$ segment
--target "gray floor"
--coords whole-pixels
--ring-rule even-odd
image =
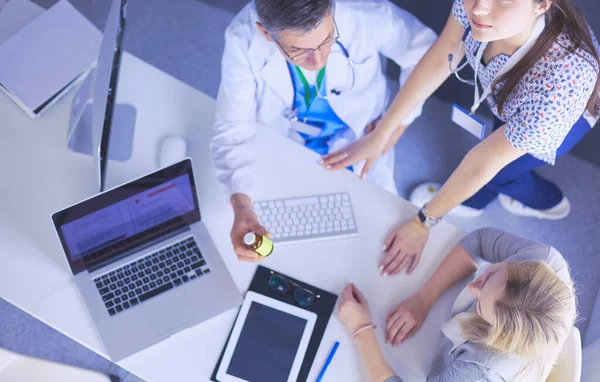
[[[124,46],[126,50],[211,96],[216,96],[219,79],[223,32],[233,14],[194,0],[130,0]],[[600,207],[597,191],[600,187],[600,168],[571,156],[566,156],[558,160],[556,167],[541,168],[540,173],[558,184],[570,198],[573,208],[571,216],[564,220],[556,222],[517,218],[506,213],[497,202],[492,203],[481,217],[474,219],[448,219],[467,230],[483,226],[494,226],[553,245],[564,254],[569,261],[578,291],[580,319],[576,325],[585,333],[600,280],[600,258],[595,251],[600,245],[600,237],[596,236]],[[400,192],[407,195],[413,187],[421,182],[431,180],[444,181],[457,165],[463,156],[478,141],[449,122],[450,107],[448,103],[433,98],[427,102],[423,116],[411,127],[397,145],[396,178]],[[0,347],[48,358],[120,376],[128,382],[140,380],[65,337],[0,299]],[[102,30],[108,12],[109,0],[71,0],[74,5]],[[45,7],[55,4],[56,0],[39,0],[35,2]]]

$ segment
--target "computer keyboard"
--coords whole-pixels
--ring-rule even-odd
[[[211,272],[193,237],[190,236],[147,255],[132,261],[116,269],[96,277],[94,281],[110,316],[120,313],[137,305],[155,296],[196,279]]]
[[[273,242],[283,244],[352,237],[358,234],[350,197],[347,193],[336,193],[323,195],[284,199],[261,201],[254,202],[254,210],[260,221],[273,236]]]

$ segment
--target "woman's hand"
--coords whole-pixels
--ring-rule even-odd
[[[354,333],[360,328],[371,323],[371,314],[368,302],[363,294],[350,282],[344,289],[341,295],[338,314],[340,320],[352,334]]]
[[[420,329],[428,314],[434,302],[425,295],[418,293],[410,297],[403,301],[395,307],[388,313],[386,321],[386,342],[394,346],[409,338]]]
[[[244,194],[234,194],[231,198],[231,202],[234,212],[234,220],[230,236],[235,253],[240,261],[253,262],[262,261],[264,258],[244,245],[243,240],[244,235],[249,232],[253,232],[258,235],[272,236],[268,232],[265,227],[261,225],[257,216],[252,209],[252,204],[250,198]]]
[[[367,160],[361,172],[361,179],[364,179],[372,166],[379,157],[390,150],[403,133],[407,126],[402,126],[393,130],[384,128],[380,121],[376,121],[368,126],[366,129],[367,134],[343,149],[327,155],[323,157],[321,165],[329,170],[335,170],[342,169],[362,161]]]
[[[426,227],[415,217],[397,227],[388,237],[383,249],[387,254],[380,264],[380,269],[384,277],[388,275],[394,275],[400,272],[408,266],[407,274],[410,274],[416,267],[420,260],[421,254],[428,239],[430,230]]]

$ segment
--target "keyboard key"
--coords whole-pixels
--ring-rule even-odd
[[[124,277],[125,276],[121,273],[120,273],[117,275],[118,279],[123,279]]]
[[[135,284],[137,285],[135,286],[139,286],[138,287],[142,285],[144,283],[140,280],[137,280]]]
[[[157,264],[159,261],[160,260],[156,257],[155,256],[152,260],[153,265],[154,264]]]
[[[189,237],[189,239],[188,237],[186,241],[189,242],[193,241],[195,239],[193,237]]]
[[[200,255],[200,251],[199,248],[194,248],[193,251],[195,253],[199,255]]]
[[[134,291],[130,291],[128,294],[128,297],[131,298],[135,297],[136,293]]]
[[[204,272],[205,274],[210,273],[210,269],[206,268],[205,270],[204,268]]]
[[[158,264],[158,267],[161,269],[165,267],[167,265],[163,262],[162,262]]]
[[[188,242],[190,243],[187,243],[186,247],[189,249],[190,248],[192,248],[196,245],[192,242]]]
[[[181,246],[179,247],[180,253],[185,251],[186,250],[185,246]]]
[[[121,280],[117,282],[117,286],[120,287],[122,287],[124,284],[125,283]]]
[[[135,288],[135,284],[134,283],[130,283],[128,286],[129,289],[132,290]]]
[[[109,308],[111,309],[108,309],[108,312],[110,316],[114,315],[116,313],[114,309],[113,308]]]
[[[165,262],[167,266],[171,265],[172,264],[172,260],[171,259],[167,259],[167,261]]]
[[[178,248],[177,248],[173,250],[173,254],[178,255],[180,252]],[[176,259],[175,261],[177,261]]]
[[[131,279],[132,281],[136,281],[138,278],[137,274],[136,274],[132,276]]]
[[[110,280],[113,282],[116,282],[117,281],[117,277],[113,276],[111,278],[110,276]]]
[[[160,285],[159,286],[163,284],[163,280],[159,278],[160,279],[157,279],[156,283],[158,284],[156,285]]]
[[[178,267],[174,264],[170,266],[170,270],[173,271],[175,271],[177,268]]]
[[[120,304],[121,303],[121,299],[118,297],[114,299],[114,303],[116,304]]]
[[[143,285],[142,289],[144,290],[142,291],[148,291],[149,289],[148,285]]]
[[[190,278],[191,279],[193,280],[194,279],[198,276],[195,275],[191,275]]]
[[[183,269],[182,271],[181,269],[177,271],[177,275],[181,276],[182,275],[184,274]]]
[[[162,277],[164,273],[162,271],[158,271],[156,275],[160,278],[161,277]]]
[[[122,305],[124,309],[128,309],[130,306],[131,305],[127,302],[124,302]]]
[[[142,302],[157,295],[166,291],[173,288],[173,285],[170,283],[165,283],[165,284],[148,292],[138,296],[140,302]]]
[[[140,301],[136,298],[134,298],[131,300],[130,301],[131,306],[134,306],[138,304],[139,302]]]
[[[151,267],[152,266],[152,262],[149,260],[148,260],[143,264],[147,267]]]
[[[109,301],[105,303],[106,308],[109,308],[113,306],[114,304],[114,302],[113,301]]]
[[[153,272],[152,271],[150,268],[146,268],[145,273],[147,275],[148,275]]]
[[[117,305],[116,307],[116,311],[118,312],[122,312],[123,311],[123,307],[122,309],[121,305]]]
[[[203,273],[202,269],[197,269],[196,272],[197,275],[199,276],[203,274]]]
[[[108,274],[104,274],[106,275],[102,275],[101,278],[103,279],[107,279],[108,278]]]
[[[145,276],[144,272],[140,272],[136,275],[140,278],[143,278]]]
[[[125,286],[120,290],[124,293],[127,293],[129,290],[130,289],[126,286]]]
[[[96,285],[97,289],[101,289],[103,287],[103,283],[101,282],[97,282]]]
[[[117,285],[115,284],[111,284],[110,287],[111,290],[115,290],[117,287]]]
[[[149,285],[150,285],[150,288],[155,288],[156,287],[156,283],[155,282],[151,282]]]
[[[182,283],[181,279],[177,278],[178,279],[174,279],[173,281],[176,286],[178,286],[182,284]]]
[[[155,280],[157,276],[158,275],[152,274],[150,276],[150,280]]]
[[[131,272],[134,273],[138,272],[138,268],[134,266],[134,267],[131,268]]]
[[[142,289],[141,288],[137,288],[135,291],[135,293],[139,295],[140,294],[142,293]]]
[[[165,282],[169,282],[169,276],[165,275],[162,280]]]
[[[144,277],[143,280],[144,283],[148,283],[149,282],[149,278],[148,277]]]
[[[131,271],[129,270],[125,270],[124,274],[127,276],[130,276],[131,275]]]
[[[187,282],[189,281],[189,277],[187,275],[183,275],[182,278],[183,282]]]
[[[181,261],[177,263],[177,267],[179,268],[183,268],[184,266],[183,262]]]
[[[138,265],[139,270],[141,270],[145,269],[145,265],[141,263],[139,264]]]
[[[194,269],[195,269],[204,265],[206,265],[206,262],[203,260],[200,261],[191,265],[191,268]]]
[[[193,254],[194,253],[190,250],[186,251],[186,253],[187,256],[192,256]]]
[[[184,269],[185,272],[187,273],[191,271],[191,268],[188,266],[187,265]]]
[[[187,266],[188,265],[192,262],[188,259],[185,259],[184,262]]]
[[[191,259],[192,262],[197,262],[199,260],[197,256],[192,256]]]
[[[101,295],[105,294],[109,292],[109,288],[107,287],[100,289],[99,292]]]
[[[172,279],[178,278],[177,277],[176,273],[171,273],[170,276],[171,280]]]
[[[156,272],[157,270],[158,272],[159,267],[156,265],[155,264],[152,268],[152,271]]]
[[[180,256],[173,256],[172,259],[174,263],[178,262],[180,260],[179,257]]]
[[[116,296],[120,296],[122,293],[122,291],[118,289],[114,292]]]

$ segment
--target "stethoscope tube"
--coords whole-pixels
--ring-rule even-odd
[[[452,69],[452,63],[455,57],[458,58],[462,49],[465,45],[466,38],[471,30],[471,26],[468,26],[463,34],[461,41],[455,55],[449,54],[448,57],[448,63],[451,74],[454,74],[457,79],[463,83],[473,86],[475,86],[474,80],[465,80],[459,75],[459,71],[465,68],[469,63],[468,59],[461,65],[459,66],[460,63],[457,64],[456,68]]]

